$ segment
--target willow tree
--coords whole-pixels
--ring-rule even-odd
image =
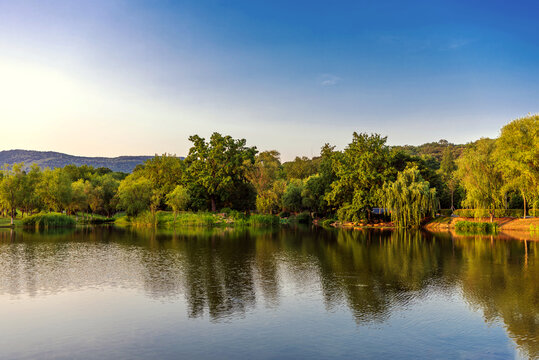
[[[526,217],[527,203],[537,199],[539,186],[539,115],[534,115],[512,121],[502,128],[500,138],[497,140],[496,157],[500,165],[504,183],[504,190],[515,190],[519,191],[522,197],[524,205],[524,217]]]
[[[419,227],[421,221],[425,216],[434,214],[438,206],[438,201],[436,195],[436,189],[430,188],[430,184],[422,178],[417,167],[412,167],[398,173],[397,180],[393,182],[386,182],[381,191],[381,197],[383,206],[385,210],[390,212],[392,220],[397,227]]]
[[[486,209],[489,213],[491,222],[493,221],[495,210],[503,207],[503,180],[501,171],[496,160],[496,141],[492,139],[483,138],[475,142],[468,144],[461,156],[457,161],[458,168],[457,173],[462,185],[466,192],[466,197],[464,201],[464,205],[475,209]]]

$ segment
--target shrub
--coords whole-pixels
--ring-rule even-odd
[[[227,207],[223,208],[220,211],[220,213],[223,213],[227,215],[227,216],[230,215],[233,210]]]
[[[228,216],[232,219],[236,221],[239,220],[247,220],[248,216],[244,213],[236,210],[231,210],[228,214]]]
[[[324,219],[319,222],[320,225],[324,227],[328,227],[332,225],[332,224],[336,222],[336,219],[330,218],[332,219]]]
[[[453,214],[453,210],[451,209],[442,209],[439,211],[441,216],[451,216]]]
[[[284,212],[279,213],[279,217],[282,218],[286,218],[290,217],[291,213],[290,215],[290,212],[286,211],[282,211]]]
[[[350,221],[355,222],[360,221],[365,219],[365,214],[360,214],[360,213],[353,205],[347,204],[338,209],[336,214],[339,221]]]
[[[497,223],[478,222],[464,221],[459,221],[455,224],[455,228],[457,232],[468,233],[480,233],[489,234],[496,233],[498,229]]]
[[[471,218],[489,218],[490,214],[488,209],[459,209],[454,211],[454,214],[460,217]],[[523,209],[496,209],[494,212],[494,217],[512,217],[516,218],[523,217]],[[532,211],[529,211],[530,215],[531,215]]]
[[[305,212],[301,213],[296,216],[296,222],[299,223],[304,224],[308,224],[310,223],[312,219],[309,213]]]
[[[73,227],[77,224],[74,219],[66,215],[57,213],[50,213],[48,214],[38,214],[26,217],[22,221],[22,225],[26,227],[32,227],[42,229],[50,228],[69,227]]]
[[[279,224],[280,222],[279,217],[274,215],[253,214],[249,217],[248,222],[250,225],[255,226],[274,226]]]

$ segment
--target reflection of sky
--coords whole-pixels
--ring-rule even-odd
[[[479,312],[472,312],[460,297],[434,294],[391,313],[390,317],[382,323],[358,324],[344,305],[325,312],[320,291],[283,291],[278,308],[265,307],[261,298],[255,308],[245,314],[238,314],[218,322],[210,322],[207,314],[199,318],[189,318],[186,301],[183,297],[168,299],[153,299],[136,290],[106,287],[98,289],[86,289],[30,298],[25,294],[15,299],[4,296],[0,298],[0,334],[0,353],[3,358],[69,358],[76,354],[82,358],[178,358],[178,354],[187,358],[315,358],[355,358],[359,354],[366,358],[486,358],[513,358],[514,348],[500,323],[486,324]]]
[[[213,130],[244,138],[264,150],[277,148],[286,160],[295,155],[315,155],[326,141],[344,147],[354,130],[387,134],[391,144],[418,143],[446,138],[455,142],[465,142],[483,136],[495,136],[502,125],[515,117],[539,111],[536,100],[539,94],[537,54],[536,2],[522,1],[517,4],[501,1],[482,2],[456,1],[442,3],[426,1],[346,1],[336,4],[280,1],[264,2],[241,1],[222,3],[211,1],[146,2],[83,1],[0,1],[0,115],[4,134],[2,148],[34,148],[88,155],[148,154],[170,152],[185,155],[189,147],[187,136],[197,133],[207,137]]]

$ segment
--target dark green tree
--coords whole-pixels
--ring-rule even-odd
[[[202,190],[205,196],[209,199],[212,211],[217,211],[217,200],[226,200],[230,197],[235,185],[247,182],[246,173],[247,169],[254,163],[257,151],[255,147],[246,147],[246,139],[234,139],[229,136],[223,136],[218,133],[213,133],[208,142],[197,134],[188,138],[193,144],[185,160],[187,167],[187,181]]]
[[[341,208],[340,217],[344,220],[356,221],[363,218],[371,218],[371,209],[379,204],[378,193],[385,181],[389,179],[392,171],[390,167],[390,153],[385,138],[377,134],[370,135],[363,133],[359,134],[354,132],[352,142],[347,146],[342,155],[336,158],[333,165],[337,179],[332,184],[332,190],[327,194],[326,198],[329,204]]]

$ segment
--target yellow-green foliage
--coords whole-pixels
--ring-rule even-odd
[[[435,189],[431,189],[428,182],[423,180],[418,169],[415,167],[403,171],[399,173],[396,181],[391,183],[385,183],[381,193],[382,201],[384,208],[391,213],[391,217],[396,226],[403,227],[418,227],[425,216],[434,214],[438,204]]]
[[[487,234],[496,233],[498,229],[497,223],[478,222],[464,221],[459,221],[455,224],[455,228],[457,232],[466,233],[482,233]]]
[[[74,219],[68,216],[62,214],[56,213],[50,213],[48,214],[38,214],[26,217],[22,221],[22,225],[26,227],[43,229],[47,228],[68,227],[73,227],[77,224]]]

